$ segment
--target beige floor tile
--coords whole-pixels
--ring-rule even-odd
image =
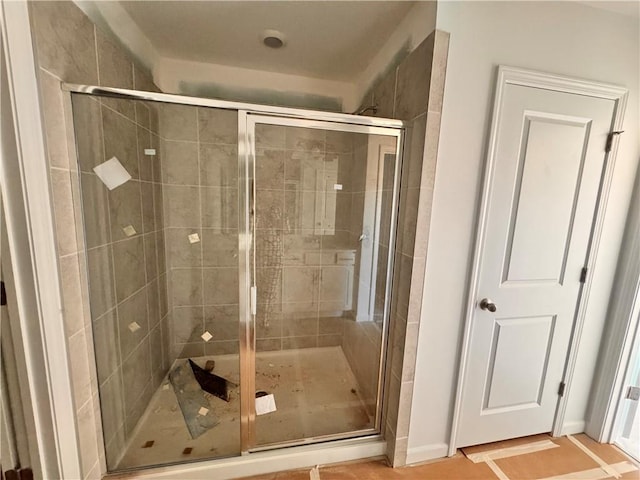
[[[257,417],[256,432],[259,445],[269,444],[328,434],[347,432],[371,427],[373,419],[368,417],[358,393],[359,387],[340,346],[308,349],[258,353],[256,364],[256,389],[275,394],[277,412]],[[231,401],[227,403],[215,397],[208,396],[212,411],[221,423],[196,439],[190,437],[172,387],[165,379],[152,398],[129,443],[127,450],[117,468],[121,469],[200,459],[238,455],[240,451],[240,427],[239,388],[231,390]],[[237,354],[194,358],[202,367],[208,359],[216,360],[215,373],[235,383],[239,382],[239,367]],[[153,447],[143,448],[148,441],[153,441]],[[192,448],[190,454],[182,454],[185,448]]]

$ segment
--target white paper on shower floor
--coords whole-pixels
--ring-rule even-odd
[[[275,399],[273,393],[265,396],[259,397],[255,399],[255,403],[256,415],[262,415],[276,411]]]

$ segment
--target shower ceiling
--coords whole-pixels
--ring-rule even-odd
[[[416,2],[402,1],[226,1],[219,2],[158,1],[125,1],[120,3],[160,56],[185,60],[190,60],[343,81],[351,79],[365,68]],[[281,31],[287,38],[286,46],[278,50],[267,49],[262,42],[262,33],[266,28]]]

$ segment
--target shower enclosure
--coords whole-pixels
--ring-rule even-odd
[[[403,129],[401,121],[235,103],[127,90],[67,85],[71,92],[82,205],[93,333],[107,463],[110,471],[233,456],[294,445],[381,434],[383,388]],[[190,373],[188,359],[226,381],[227,399],[212,394],[190,379],[187,383],[176,372]]]

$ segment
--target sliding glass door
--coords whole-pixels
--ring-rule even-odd
[[[150,94],[113,97],[82,92],[71,94],[78,163],[71,173],[80,187],[73,194],[81,216],[96,370],[107,465],[113,471],[232,456],[263,449],[380,433],[382,380],[388,318],[398,184],[401,129],[373,126],[374,120],[343,116],[344,122],[310,120],[319,114],[299,111],[297,117],[258,114],[200,99],[196,104],[181,104],[176,96]]]
[[[245,173],[249,214],[246,218],[246,276],[249,281],[245,325],[248,329],[247,370],[242,388],[256,396],[248,401],[246,447],[255,449],[377,433],[379,426],[383,351],[389,295],[392,234],[395,222],[396,184],[399,130],[257,115],[248,113],[247,117],[247,162],[239,166]]]

